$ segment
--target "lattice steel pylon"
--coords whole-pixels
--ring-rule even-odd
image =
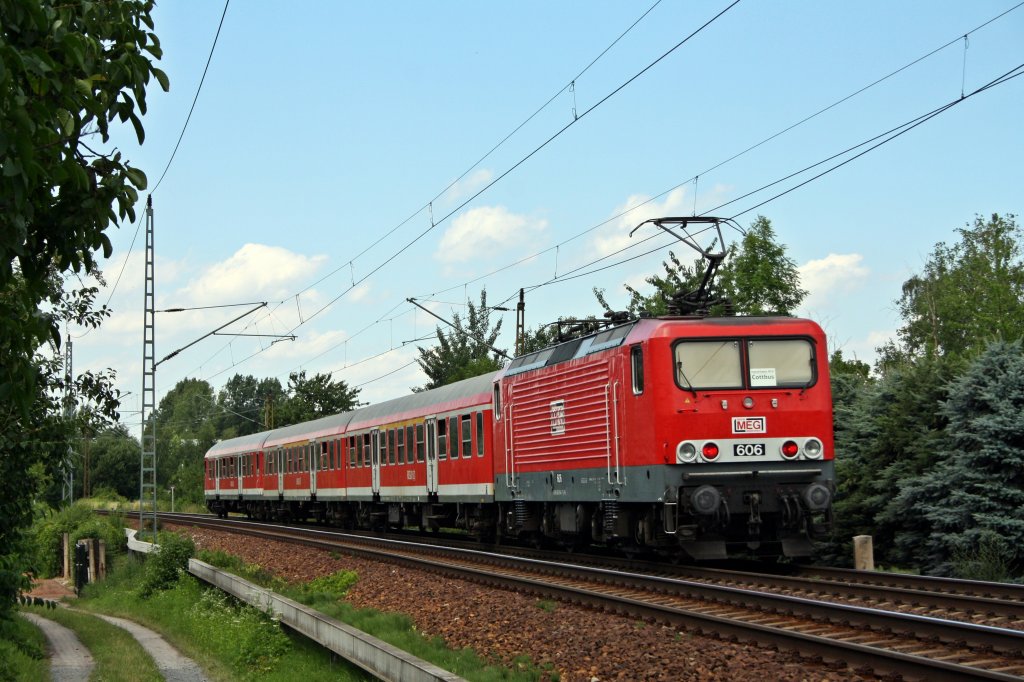
[[[140,538],[150,531],[153,543],[157,543],[156,431],[155,404],[155,301],[154,260],[154,229],[152,200],[149,196],[145,210],[146,230],[143,364],[141,431],[139,531]]]
[[[74,416],[73,371],[72,366],[72,341],[69,333],[66,338],[65,359],[65,384],[64,407],[64,417],[69,420]],[[64,460],[61,463],[62,485],[62,502],[70,505],[73,501],[74,485],[74,451],[72,445],[69,443]]]

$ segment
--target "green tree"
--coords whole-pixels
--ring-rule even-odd
[[[221,412],[218,421],[218,432],[221,438],[225,439],[257,433],[265,428],[263,418],[265,407],[268,401],[275,407],[283,403],[285,392],[277,378],[257,379],[251,375],[236,374],[228,380],[217,396],[217,404]]]
[[[167,90],[167,78],[150,60],[162,56],[151,18],[153,1],[89,2],[82,0],[3,0],[0,6],[0,320],[0,400],[0,619],[6,618],[23,579],[23,531],[31,515],[30,502],[35,491],[28,478],[33,467],[66,448],[73,432],[62,425],[51,391],[59,386],[60,372],[36,354],[47,342],[59,347],[61,292],[52,286],[55,276],[68,271],[96,273],[95,251],[112,252],[105,231],[118,220],[134,220],[137,191],[146,187],[145,174],[129,165],[117,151],[103,152],[113,122],[131,122],[141,143],[144,133],[139,117],[146,109],[146,88],[152,76]],[[104,404],[100,411],[113,413],[113,390],[104,378],[95,375],[83,383]],[[80,309],[88,324],[99,324],[99,317]]]
[[[904,519],[895,540],[904,555],[915,557],[928,571],[947,574],[956,572],[958,555],[985,553],[991,538],[1001,538],[998,550],[1010,571],[1017,577],[1024,576],[1024,390],[1024,351],[1019,340],[1014,342],[994,342],[974,360],[963,374],[953,381],[940,411],[948,422],[945,446],[932,451],[934,463],[928,470],[902,481],[898,495],[890,508],[890,514]]]
[[[179,381],[160,401],[146,428],[156,427],[157,481],[162,488],[175,485],[183,497],[193,497],[198,493],[193,488],[197,483],[191,474],[192,470],[202,470],[204,454],[217,439],[216,422],[219,411],[215,407],[213,387],[204,380],[188,378]]]
[[[877,380],[864,380],[855,374],[841,373],[833,377],[836,436],[836,494],[834,544],[823,552],[825,557],[849,560],[851,537],[861,534],[874,535],[878,563],[913,565],[917,558],[896,542],[896,537],[912,523],[895,503],[896,493],[904,480],[922,475],[935,465],[935,453],[946,448],[947,416],[938,408],[949,396],[949,379],[962,371],[962,364],[953,359],[932,358],[901,366],[886,373]]]
[[[668,261],[662,261],[664,275],[657,273],[645,278],[645,282],[655,289],[650,295],[645,295],[628,284],[623,285],[629,295],[629,300],[626,310],[632,317],[639,317],[642,313],[657,316],[668,314],[668,300],[679,291],[693,291],[699,287],[706,264],[702,258],[697,257],[691,266],[684,265],[674,252],[670,251]],[[593,292],[599,303],[606,312],[611,313],[613,309],[607,301],[604,290],[594,287]]]
[[[957,230],[959,241],[951,246],[941,242],[936,245],[922,271],[903,283],[901,298],[896,302],[905,325],[899,329],[899,345],[888,348],[882,355],[887,359],[912,356],[977,352],[994,339],[1014,340],[1024,335],[1024,270],[1020,250],[1021,232],[1014,215],[1001,216],[994,213],[986,223],[979,215],[972,225]]]
[[[139,495],[139,467],[141,446],[138,440],[129,434],[128,430],[122,425],[116,425],[102,430],[81,446],[88,449],[90,490],[109,489],[126,498],[133,499]]]
[[[490,318],[491,309],[487,305],[486,290],[481,290],[479,307],[471,301],[467,301],[468,309],[465,323],[457,313],[453,316],[452,331],[445,332],[441,327],[437,328],[438,345],[428,349],[418,347],[419,357],[417,361],[428,377],[429,382],[417,390],[431,389],[500,369],[501,363],[493,349],[502,325],[501,319],[492,328]]]
[[[786,255],[786,246],[777,243],[774,230],[769,219],[758,215],[738,244],[734,243],[729,250],[729,255],[720,272],[722,290],[729,299],[735,312],[742,314],[791,314],[800,304],[808,293],[800,287],[800,276],[795,262]]]
[[[359,406],[358,397],[361,389],[349,387],[344,380],[334,381],[329,374],[318,373],[308,379],[304,371],[290,373],[285,402],[277,412],[277,426],[284,426],[352,410]]]

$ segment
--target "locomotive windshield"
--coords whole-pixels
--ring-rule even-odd
[[[815,380],[813,346],[808,339],[780,339],[762,338],[743,341],[739,339],[713,340],[679,340],[674,347],[675,372],[677,384],[685,390],[796,387],[807,387]]]

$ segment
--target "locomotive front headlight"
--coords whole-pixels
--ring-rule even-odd
[[[786,440],[780,448],[782,456],[786,459],[794,459],[799,453],[799,447],[795,441]]]
[[[806,441],[804,445],[804,451],[807,457],[811,459],[820,459],[822,456],[823,447],[821,442],[818,439],[812,438]]]
[[[677,460],[686,463],[691,463],[695,461],[697,457],[697,452],[695,447],[692,443],[686,442],[680,442],[677,447]]]
[[[747,409],[752,409],[755,403],[753,398],[749,396],[745,396],[742,402],[743,406]]]

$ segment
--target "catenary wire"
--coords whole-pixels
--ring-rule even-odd
[[[299,292],[300,294],[314,287],[344,269],[392,234],[401,228],[422,212],[429,209],[431,205],[451,189],[510,139],[552,103],[576,81],[581,77],[652,11],[660,4],[662,0],[658,0],[637,19],[573,78],[556,92],[549,99],[504,137],[488,151],[426,203],[390,230],[343,264],[325,275]]]
[[[353,279],[352,285],[291,328],[288,333],[292,334],[299,328],[318,316],[348,293],[382,269],[415,244],[426,235],[499,182],[589,114],[605,103],[709,26],[740,2],[739,0],[734,1],[654,60],[591,106],[513,165],[439,220],[432,223],[430,227],[423,231],[382,262],[358,279]],[[234,365],[240,364],[265,351],[261,348]],[[227,370],[223,370],[207,378],[213,378]]]
[[[889,78],[917,63],[923,59],[937,52],[945,47],[956,42],[961,39],[962,39],[962,34],[961,37],[959,37],[955,40],[948,44],[936,49],[924,56],[919,58],[899,69],[876,81],[848,96],[840,100],[817,112],[811,116],[806,118],[791,126],[768,138],[767,138],[757,145],[755,145],[747,149],[735,156],[730,158],[723,162],[721,163],[726,163],[734,158],[747,152],[755,148],[761,144],[763,144],[773,139],[779,135],[784,133],[800,124],[809,120],[815,116],[819,115],[824,112],[833,107],[836,106],[841,103],[867,89]],[[976,28],[969,32],[970,33],[975,31],[985,26],[1008,13],[1016,9],[1022,5],[1020,4],[1024,4],[1024,3],[1021,3],[1009,9],[1004,12],[996,17],[993,18]],[[779,197],[788,192],[793,191],[799,187],[800,187],[818,177],[820,177],[820,175],[806,182],[802,183],[796,187],[792,188],[791,188],[784,193],[770,199],[768,201],[774,200],[774,199]],[[763,205],[768,202],[763,202],[759,204],[744,211],[740,213],[736,214],[738,216],[755,209]],[[551,249],[546,249],[546,250],[532,256],[522,259],[516,263],[525,261],[535,257]],[[991,87],[998,83],[993,82],[986,87],[972,93],[970,94],[977,94],[985,89],[987,89],[987,87]],[[1013,78],[1021,74],[1014,74],[1010,72],[1006,75],[1006,79]],[[850,159],[846,161],[845,161],[837,166],[835,167],[837,168],[846,163],[853,160],[854,159]],[[723,164],[718,164],[720,165],[714,166],[709,170],[709,171],[719,167]],[[853,158],[857,158],[867,152],[866,151],[861,154],[859,154],[855,157]],[[482,278],[486,278],[486,276],[484,276],[471,281],[477,281]],[[923,120],[914,125],[916,126],[915,127],[921,123],[925,122]],[[501,269],[507,269],[508,267],[512,267],[512,265],[508,266],[505,266],[505,267]],[[684,183],[680,183],[677,187],[687,183],[685,181]],[[935,115],[942,112],[940,111],[936,112],[935,111]],[[835,168],[833,168],[828,171],[825,172],[831,172],[831,170],[835,170]],[[581,235],[578,235],[573,238],[577,238],[582,235],[582,232]],[[556,279],[564,280],[564,276],[563,278],[558,278]],[[452,290],[459,287],[451,287]],[[895,135],[897,136],[902,134],[902,132]],[[451,289],[446,289],[442,291],[447,291]],[[332,301],[332,302],[332,303],[337,300],[337,298]],[[883,142],[879,144],[883,144],[886,142]],[[345,291],[341,294],[344,295]],[[820,164],[822,162],[819,162],[819,166]],[[593,229],[597,229],[595,228],[590,228]],[[653,199],[658,197],[654,197]],[[776,183],[778,182],[777,180]]]

